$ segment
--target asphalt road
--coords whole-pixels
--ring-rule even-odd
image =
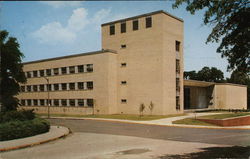
[[[250,146],[250,130],[235,130],[217,129],[195,128],[189,128],[171,127],[151,125],[147,125],[130,123],[112,122],[108,121],[88,120],[81,120],[59,119],[50,119],[52,125],[60,125],[68,127],[74,132],[83,132],[105,134],[111,134],[116,135],[131,136],[147,138],[166,140],[180,141],[187,142],[196,142],[214,144],[230,145],[243,146]]]

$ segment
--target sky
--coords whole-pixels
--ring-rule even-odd
[[[204,11],[199,11],[194,16],[185,10],[185,4],[177,9],[172,9],[172,5],[173,1],[90,1],[74,1],[70,2],[66,1],[35,1],[23,2],[13,1],[9,2],[5,1],[0,3],[0,29],[8,31],[10,36],[13,36],[17,38],[20,45],[20,49],[25,55],[23,62],[62,56],[100,50],[101,48],[101,24],[107,22],[159,10],[163,10],[184,20],[184,71],[198,70],[202,69],[204,66],[215,67],[223,71],[225,76],[229,78],[230,74],[227,70],[227,60],[221,58],[220,54],[216,53],[217,43],[212,43],[206,44],[206,39],[213,27],[203,25],[203,17]]]

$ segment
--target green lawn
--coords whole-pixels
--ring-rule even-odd
[[[171,122],[174,124],[179,124],[192,125],[196,125],[211,126],[217,126],[215,125],[201,121],[197,120],[193,118],[186,118],[184,119],[178,120]]]
[[[198,118],[207,119],[223,119],[227,118],[236,117],[250,115],[250,113],[248,112],[243,112],[241,113],[231,113],[219,114],[213,115],[201,116]]]
[[[180,116],[185,115],[183,114],[166,115],[144,115],[140,117],[139,115],[134,115],[120,114],[104,115],[74,115],[58,114],[52,114],[49,116],[54,117],[71,117],[88,118],[98,118],[115,119],[132,120],[142,121],[153,120],[165,118]],[[47,116],[47,114],[37,114],[40,116]]]

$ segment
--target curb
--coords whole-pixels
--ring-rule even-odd
[[[68,128],[69,131],[66,133],[58,137],[53,138],[38,142],[35,142],[30,144],[26,144],[18,146],[5,148],[0,149],[0,152],[2,152],[14,150],[24,148],[31,147],[45,143],[47,143],[51,141],[52,141],[65,137],[71,133],[71,130]]]
[[[60,118],[56,117],[52,117],[49,119],[58,119],[75,120],[89,120],[104,121],[120,123],[137,124],[148,125],[155,126],[170,127],[187,128],[193,128],[210,129],[220,129],[224,130],[222,129],[233,130],[250,130],[250,128],[236,127],[211,127],[213,126],[209,127],[207,126],[205,127],[201,126],[187,125],[179,125],[175,124],[171,125],[164,125],[160,124],[144,123],[137,122],[123,121],[110,120],[106,120],[103,118],[98,118],[100,119],[96,118],[66,118],[58,117]]]

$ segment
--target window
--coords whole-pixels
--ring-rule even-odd
[[[44,91],[44,85],[40,85],[39,87],[40,91]]]
[[[27,78],[31,78],[31,72],[27,72],[27,76],[26,74]]]
[[[128,83],[125,81],[121,81],[121,85],[122,84],[124,85]]]
[[[114,35],[115,33],[115,25],[110,25],[110,35]]]
[[[94,105],[94,100],[92,99],[87,99],[87,106],[89,107],[93,107]]]
[[[126,22],[122,22],[121,25],[121,33],[125,33],[126,31]]]
[[[180,60],[176,59],[176,73],[180,73]]]
[[[61,86],[62,90],[67,90],[67,83],[62,83]]]
[[[93,83],[94,82],[91,81],[87,82],[87,89],[93,89]]]
[[[126,67],[126,63],[121,63],[121,67]]]
[[[51,76],[51,69],[46,69],[46,74],[47,76]]]
[[[78,82],[78,89],[84,89],[84,83],[82,82]]]
[[[36,99],[33,100],[33,105],[36,106],[38,105],[38,100]]]
[[[180,92],[180,79],[178,78],[176,78],[176,91],[179,92]]]
[[[121,103],[127,103],[127,100],[125,99],[121,99]]]
[[[54,68],[53,71],[54,71],[54,75],[58,75],[59,73],[59,68]]]
[[[27,101],[27,105],[30,106],[31,106],[31,99],[28,99]]]
[[[58,91],[59,89],[59,84],[54,84],[54,91]]]
[[[27,91],[30,92],[31,92],[31,86],[29,86],[31,85],[27,86]]]
[[[33,85],[33,91],[37,92],[38,90],[38,89],[37,85]]]
[[[178,95],[176,98],[176,110],[180,110],[180,97]]]
[[[20,89],[21,92],[25,92],[25,86],[21,86]]]
[[[78,99],[78,106],[84,106],[84,100],[82,99]]]
[[[51,91],[52,89],[51,88],[51,84],[47,84],[47,91]]]
[[[146,28],[148,28],[152,27],[152,17],[146,17]]]
[[[75,83],[69,83],[69,89],[71,90],[75,90]]]
[[[138,25],[139,27],[138,23],[139,24],[138,20],[134,20],[133,23],[133,30],[138,30],[139,29]]]
[[[75,66],[70,66],[69,69],[70,74],[71,73],[75,73]]]
[[[75,100],[74,99],[70,99],[69,102],[70,106],[75,106]]]
[[[82,65],[78,65],[78,73],[80,73],[84,72],[84,66]]]
[[[178,41],[176,41],[176,51],[179,52],[180,50],[180,42]]]
[[[21,105],[24,106],[25,106],[25,100],[21,100]]]
[[[67,106],[67,100],[66,99],[62,99],[61,102],[62,107],[63,106]]]
[[[58,99],[54,99],[54,106],[59,106],[59,100]]]
[[[67,68],[66,67],[62,67],[61,70],[62,75],[63,74],[67,74]]]
[[[121,48],[126,48],[126,45],[121,45]]]
[[[44,75],[44,70],[40,70],[39,73],[40,73],[40,77],[43,77]]]
[[[38,71],[33,71],[33,77],[37,77],[38,75]]]
[[[93,64],[87,64],[87,72],[93,72]]]
[[[45,105],[45,100],[44,99],[40,99],[40,105],[43,106]]]

